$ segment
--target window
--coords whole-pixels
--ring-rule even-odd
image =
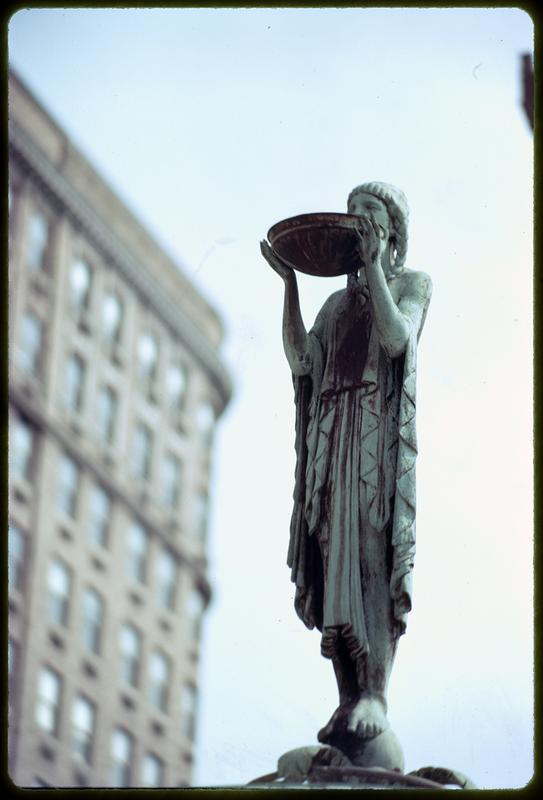
[[[107,546],[112,505],[111,499],[107,492],[100,486],[95,484],[91,488],[89,496],[88,523],[88,538],[91,543],[100,547]]]
[[[200,591],[196,587],[188,594],[186,609],[187,618],[192,629],[191,634],[196,641],[199,640],[201,632],[201,626],[205,604],[204,599]]]
[[[66,362],[65,380],[64,387],[64,405],[69,409],[76,412],[81,410],[83,397],[83,390],[85,374],[85,364],[82,358],[78,355],[74,353],[69,356]]]
[[[158,341],[156,336],[148,332],[140,334],[137,347],[137,357],[139,374],[142,379],[146,381],[150,381],[155,377],[158,363]]]
[[[42,667],[38,677],[38,681],[37,700],[35,710],[35,718],[36,722],[41,729],[56,736],[58,731],[62,685],[62,681],[59,675],[52,669],[48,667]]]
[[[170,550],[162,550],[158,555],[155,562],[155,573],[156,595],[157,603],[160,608],[173,609],[175,605],[175,597],[177,574],[177,568],[176,561]]]
[[[100,439],[104,442],[111,443],[113,439],[116,412],[117,408],[117,394],[109,387],[105,386],[100,389],[97,399],[97,432]]]
[[[77,695],[74,700],[72,707],[71,724],[71,750],[74,755],[87,763],[91,762],[94,733],[95,719],[95,705],[82,695]]]
[[[131,579],[140,583],[145,583],[147,575],[147,564],[149,548],[149,536],[145,529],[138,523],[134,522],[129,525],[127,535],[128,555],[127,564],[128,574]]]
[[[181,471],[181,463],[178,457],[170,453],[164,456],[163,465],[162,487],[163,495],[163,503],[167,509],[174,510],[178,507],[180,491]]]
[[[39,211],[33,211],[29,220],[27,234],[27,263],[30,268],[34,270],[44,269],[49,235],[49,229],[47,220]]]
[[[10,470],[13,477],[27,481],[31,479],[33,465],[34,445],[34,430],[31,425],[19,418],[14,420],[10,427],[9,434],[9,460]]]
[[[79,486],[80,472],[79,468],[73,460],[66,455],[62,455],[59,463],[58,482],[58,493],[57,497],[58,509],[68,517],[75,518],[76,514]]]
[[[195,494],[193,509],[193,531],[196,538],[204,541],[207,529],[207,520],[209,500],[206,492],[200,491]]]
[[[141,767],[141,787],[162,787],[164,780],[164,765],[161,759],[152,753],[145,753]]]
[[[69,279],[70,293],[70,299],[73,306],[77,309],[83,309],[88,308],[89,304],[92,272],[88,263],[81,258],[77,258],[72,262]]]
[[[152,450],[152,434],[149,428],[143,423],[138,423],[134,430],[132,461],[132,472],[135,478],[148,479],[150,474]]]
[[[22,319],[19,341],[19,345],[16,350],[15,357],[20,368],[30,375],[39,375],[44,333],[44,325],[38,316],[31,311],[27,311]]]
[[[66,625],[68,617],[68,612],[72,580],[71,572],[64,562],[59,559],[53,559],[49,565],[47,577],[47,606],[49,622],[59,625]]]
[[[105,338],[111,343],[115,343],[119,341],[120,335],[123,312],[122,304],[117,294],[113,292],[108,292],[104,297],[102,307],[102,321]]]
[[[24,574],[26,550],[26,538],[20,529],[14,524],[10,522],[8,537],[8,576],[9,588],[21,591],[24,584]]]
[[[113,732],[111,742],[111,753],[112,761],[111,784],[114,787],[126,787],[130,786],[132,768],[134,745],[134,739],[127,731],[122,728],[116,728]]]
[[[131,686],[137,686],[139,680],[139,676],[141,653],[141,635],[137,629],[128,622],[121,627],[119,639],[120,657],[120,676],[122,681]]]
[[[149,660],[149,699],[152,705],[161,711],[166,711],[168,702],[168,687],[170,682],[171,670],[170,660],[161,650],[154,650],[151,654]]]
[[[215,412],[213,406],[209,403],[202,403],[199,407],[196,418],[196,426],[204,442],[209,445],[211,443],[215,421]]]
[[[185,684],[181,693],[181,731],[183,736],[189,739],[194,739],[195,729],[195,720],[197,701],[197,694],[196,687],[190,684]]]
[[[102,598],[98,592],[92,588],[87,588],[82,595],[82,614],[81,637],[83,646],[89,651],[97,654],[100,652],[104,614],[104,603]]]
[[[166,373],[166,394],[168,406],[172,409],[177,409],[181,407],[186,394],[187,380],[186,369],[180,365],[171,364]]]

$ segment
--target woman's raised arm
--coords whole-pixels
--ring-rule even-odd
[[[301,314],[297,282],[294,270],[284,262],[280,258],[265,240],[261,242],[262,255],[275,272],[283,279],[285,286],[282,330],[284,351],[293,374],[298,375],[307,374],[311,368],[309,352],[309,340]]]

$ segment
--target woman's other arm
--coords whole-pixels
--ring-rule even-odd
[[[370,220],[361,219],[362,232],[358,232],[360,252],[363,262],[376,326],[381,345],[392,359],[403,353],[411,332],[415,330],[420,333],[431,296],[432,286],[429,276],[422,272],[406,272],[398,276],[397,280],[402,280],[402,287],[397,304],[390,291],[382,264],[385,244],[380,238],[378,229]]]

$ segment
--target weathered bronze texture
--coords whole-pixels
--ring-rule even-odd
[[[299,758],[293,758],[298,751],[285,754],[279,761],[277,770],[253,780],[248,784],[269,787],[294,787],[304,784],[317,788],[328,788],[344,785],[372,788],[414,788],[442,790],[452,787],[468,790],[477,789],[476,785],[463,773],[446,768],[428,766],[407,773],[376,767],[359,767],[350,763],[334,748],[325,746],[319,749],[313,748],[314,753],[307,752],[306,762],[303,768]],[[299,750],[311,750],[311,748],[302,748]],[[296,768],[292,769],[293,761]]]

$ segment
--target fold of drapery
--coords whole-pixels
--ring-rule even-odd
[[[331,478],[335,489],[345,496],[339,504],[345,515],[345,497],[353,497],[353,482],[364,483],[364,491],[358,490],[356,502],[366,502],[365,514],[358,514],[358,520],[365,516],[374,528],[391,537],[392,553],[390,589],[394,612],[401,634],[405,629],[406,616],[411,607],[411,581],[415,550],[415,465],[417,452],[415,422],[416,357],[417,331],[411,333],[404,355],[395,360],[388,358],[379,345],[375,325],[371,330],[366,361],[359,387],[332,395],[320,395],[327,353],[327,322],[334,305],[334,294],[323,307],[309,336],[311,372],[306,375],[293,377],[296,409],[296,467],[293,510],[287,563],[291,568],[291,578],[296,585],[295,608],[306,626],[328,629],[323,638],[323,654],[333,652],[333,642],[340,632],[354,653],[367,647],[360,577],[359,551],[352,546],[360,523],[351,515],[347,539],[337,526],[330,531],[330,521],[323,520],[322,507],[323,495]],[[345,438],[352,459],[356,450],[357,464],[351,460],[349,486],[342,484],[344,473],[331,471],[330,457],[337,459],[342,448],[334,450],[333,439],[339,435]],[[314,534],[318,530],[326,538],[328,549],[334,534],[334,547],[348,543],[349,566],[341,562],[323,565],[319,545]],[[347,619],[344,610],[330,616],[330,608],[340,609],[337,600],[338,589],[325,579],[327,568],[339,585],[342,580],[352,619]],[[351,398],[349,408],[359,407],[355,427],[347,428],[343,420],[347,395]],[[352,601],[356,593],[360,601]]]

